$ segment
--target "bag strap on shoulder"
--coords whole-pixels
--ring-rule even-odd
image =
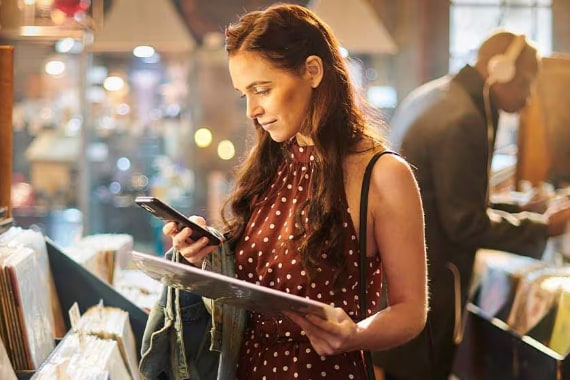
[[[359,299],[360,303],[360,319],[366,318],[367,303],[366,290],[366,253],[367,231],[367,220],[368,198],[372,169],[379,158],[385,154],[396,154],[398,153],[388,150],[376,152],[367,165],[363,178],[360,202],[359,227],[359,281],[360,295]],[[368,380],[374,380],[375,378],[371,355],[370,351],[363,351]]]

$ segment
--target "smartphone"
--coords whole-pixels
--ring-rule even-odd
[[[209,239],[208,245],[219,245],[221,242],[221,236],[218,236],[213,232],[193,222],[181,213],[166,203],[155,197],[147,196],[139,196],[135,198],[135,203],[158,218],[167,222],[171,221],[176,222],[179,230],[181,230],[185,227],[189,227],[192,231],[190,238],[193,240],[197,240],[205,236]]]

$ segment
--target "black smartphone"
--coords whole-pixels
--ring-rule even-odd
[[[179,231],[185,227],[189,227],[192,231],[190,238],[193,240],[197,240],[205,236],[209,239],[208,245],[219,245],[221,242],[221,237],[218,236],[211,231],[193,222],[181,213],[166,203],[155,197],[147,196],[139,196],[135,198],[135,203],[160,219],[168,222],[172,221],[177,223]]]

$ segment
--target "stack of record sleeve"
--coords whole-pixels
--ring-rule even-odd
[[[116,272],[127,267],[129,258],[129,254],[133,247],[134,242],[132,236],[127,234],[96,234],[86,236],[82,238],[74,244],[69,247],[65,248],[64,252],[107,283],[112,284]]]
[[[549,347],[563,356],[570,354],[570,265],[560,267],[551,267],[539,269],[528,274],[522,278],[516,292],[514,304],[508,319],[509,326],[520,335],[527,335]]]
[[[29,247],[18,245],[12,246],[0,245],[0,308],[1,312],[0,335],[6,344],[7,351],[15,370],[32,370],[37,368],[46,358],[54,348],[53,319],[48,282],[49,274],[49,267],[42,265],[42,260],[38,257],[38,253]]]
[[[64,338],[45,362],[31,378],[35,380],[46,380],[56,379],[60,380],[83,379],[96,380],[123,379],[127,380],[131,378],[121,359],[118,347],[117,342],[110,340],[101,339],[95,336],[74,332],[69,332]]]
[[[514,295],[520,279],[528,273],[538,269],[547,267],[548,263],[535,259],[506,252],[484,249],[477,252],[474,268],[471,293],[477,293],[472,302],[481,309],[479,311],[489,318],[497,318],[502,321],[506,322],[514,300]]]
[[[101,304],[90,308],[84,313],[79,322],[78,329],[83,333],[96,336],[102,339],[112,340],[116,341],[122,358],[133,379],[139,379],[138,365],[135,340],[129,320],[129,316],[127,312],[121,309],[114,307],[103,307]]]
[[[140,376],[137,359],[134,336],[129,322],[128,313],[118,308],[97,305],[88,309],[80,318],[31,379],[108,379],[126,379],[139,380]]]

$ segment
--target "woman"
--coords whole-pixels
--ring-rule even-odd
[[[339,44],[327,25],[308,9],[293,5],[276,5],[261,11],[248,13],[226,29],[226,47],[229,58],[229,70],[234,87],[247,102],[247,116],[252,120],[258,139],[238,173],[235,187],[226,205],[225,229],[235,256],[237,278],[334,305],[339,313],[338,321],[326,321],[314,316],[289,313],[280,318],[250,312],[237,366],[237,379],[300,378],[364,379],[366,375],[360,350],[383,350],[409,341],[422,330],[426,317],[426,267],[422,208],[417,186],[410,168],[402,158],[392,154],[383,155],[374,166],[370,188],[366,237],[368,318],[359,321],[359,288],[358,241],[360,194],[364,169],[375,152],[386,150],[386,143],[375,131],[373,120],[361,109],[365,102],[356,98]],[[174,223],[167,223],[162,231],[172,238],[173,245],[190,264],[200,266],[214,248],[207,247],[207,238],[196,241],[189,240],[191,230],[176,231]],[[386,276],[390,308],[377,310],[382,274]],[[192,217],[194,221],[206,226],[204,218]]]

